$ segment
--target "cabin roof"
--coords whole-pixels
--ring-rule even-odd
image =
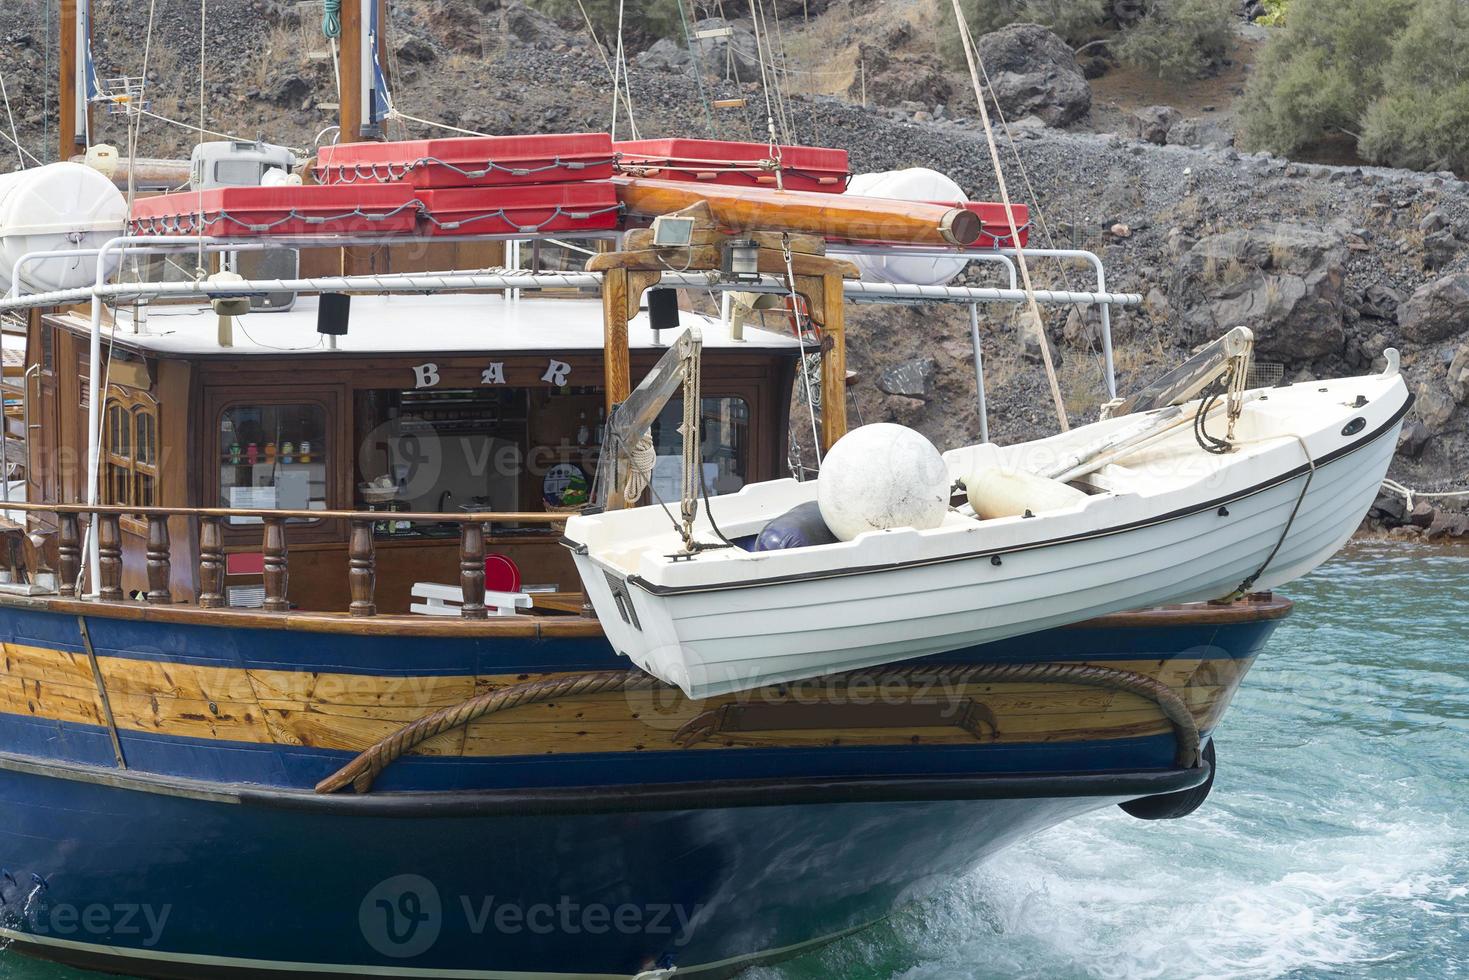
[[[313,355],[485,352],[602,350],[604,345],[601,299],[522,298],[515,301],[496,294],[359,295],[352,298],[349,332],[337,338],[336,350],[329,350],[324,337],[316,332],[317,296],[300,296],[292,309],[282,312],[254,312],[236,320],[233,347],[223,350],[217,344],[218,318],[207,304],[159,305],[150,308],[144,333],[134,333],[131,309],[118,309],[115,339],[119,345],[162,356]],[[718,318],[682,311],[681,328],[700,326],[705,348],[798,350],[795,336],[746,324],[744,342],[734,342]],[[680,331],[664,330],[656,343],[646,310],[629,322],[629,344],[632,349],[660,349],[673,341]],[[86,317],[71,313],[59,320],[64,326],[85,332],[91,328]]]

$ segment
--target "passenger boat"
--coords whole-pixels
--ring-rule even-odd
[[[792,388],[829,449],[846,431],[845,301],[1021,302],[1020,289],[864,283],[827,242],[882,253],[916,240],[956,261],[1014,262],[1005,244],[1022,239],[969,206],[847,200],[822,211],[799,194],[844,199],[822,169],[804,192],[750,180],[748,159],[729,159],[710,182],[627,172],[612,180],[618,227],[574,203],[561,234],[523,230],[542,219],[512,210],[516,230],[443,235],[445,220],[507,218],[480,198],[425,202],[419,194],[485,189],[435,185],[349,199],[354,215],[322,211],[319,188],[134,203],[132,237],[101,208],[75,228],[49,223],[3,266],[17,280],[0,313],[24,318],[24,496],[6,503],[10,582],[0,584],[0,938],[7,950],[141,977],[722,977],[860,929],[1015,840],[1114,803],[1145,819],[1183,816],[1201,804],[1213,782],[1213,735],[1244,676],[1291,604],[1273,595],[1118,612],[1003,640],[977,636],[909,660],[698,698],[635,667],[560,538],[585,508],[611,433],[643,404],[652,495],[684,496],[680,403],[634,398],[635,390],[674,394],[659,368],[688,326],[701,331],[697,466],[717,507],[743,507],[789,467]],[[373,118],[377,2],[350,0],[343,8],[343,133],[368,136]],[[403,184],[402,162],[447,160],[460,171],[533,170],[526,164],[383,145],[330,153],[367,184]],[[783,295],[772,329],[670,307],[672,289]],[[64,7],[62,76],[68,119],[85,119],[86,3]],[[167,282],[144,266],[174,257],[232,267],[235,275]],[[1112,305],[1140,302],[1103,287],[1092,292],[1034,291],[1040,303]],[[686,243],[667,247],[636,216],[695,218]],[[681,144],[642,148],[661,170],[709,162]],[[272,149],[223,147],[264,172]],[[65,125],[62,157],[86,152],[73,126]]]

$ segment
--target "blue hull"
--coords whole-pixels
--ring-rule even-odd
[[[1175,768],[1171,734],[1008,743],[744,748],[730,751],[650,751],[483,757],[409,756],[387,769],[373,794],[316,795],[310,788],[353,756],[348,752],[123,729],[118,744],[128,768],[119,770],[107,727],[0,712],[0,858],[3,931],[17,951],[142,976],[626,977],[673,965],[681,976],[720,976],[863,927],[1011,843],[1091,809],[1199,784],[1208,770]],[[625,666],[600,640],[507,641],[310,637],[281,632],[153,625],[94,617],[88,620],[97,657],[234,670],[350,671],[366,676],[586,670]],[[933,658],[937,663],[1180,660],[1248,666],[1277,624],[1272,620],[1225,625],[1061,630]],[[5,641],[77,653],[76,617],[0,609]]]

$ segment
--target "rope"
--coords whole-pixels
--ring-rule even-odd
[[[488,692],[423,717],[371,746],[342,768],[316,785],[315,792],[328,795],[351,786],[359,793],[367,793],[384,769],[425,741],[494,713],[547,701],[621,691],[678,690],[673,686],[637,670],[617,670],[583,673],[528,682]],[[1192,768],[1199,765],[1200,734],[1194,716],[1180,696],[1164,683],[1139,673],[1086,664],[1064,663],[1038,663],[1015,665],[900,666],[866,674],[854,672],[840,675],[846,683],[859,682],[866,688],[896,681],[962,683],[1065,683],[1118,690],[1155,703],[1173,727],[1175,736],[1175,766]],[[714,723],[706,720],[700,728],[687,725],[672,737],[686,747],[713,733]]]
[[[650,484],[657,457],[651,434],[645,432],[631,447],[627,447],[630,467],[623,491],[623,498],[628,501],[637,501]]]
[[[612,112],[610,132],[614,141],[616,140],[618,116],[618,101],[620,89],[619,79],[625,63],[623,55],[623,21],[625,5],[625,0],[619,0],[618,7],[617,32],[617,46],[614,53],[614,66],[612,104]]]
[[[583,16],[593,47],[597,52],[603,64],[614,87],[614,100],[619,97],[620,91],[617,85],[616,74],[607,53],[597,35],[594,25],[582,0],[577,0],[578,7]],[[629,96],[625,101],[630,119],[633,112]]]
[[[1020,238],[986,102],[980,80],[977,51],[958,0],[951,1],[986,136],[987,145],[1015,248],[1029,310],[1040,333],[1039,345],[1060,428],[1063,432],[1069,430],[1069,422],[1052,361],[1044,321],[1038,308],[1024,251],[1020,246]]]
[[[623,691],[636,691],[671,687],[650,675],[629,670],[583,673],[520,684],[479,695],[453,707],[442,709],[422,718],[375,744],[314,788],[318,794],[330,794],[351,785],[359,793],[367,793],[385,768],[420,744],[442,733],[461,727],[487,715],[517,707],[563,698]]]
[[[1298,434],[1291,433],[1291,437],[1295,438],[1305,454],[1308,468],[1301,490],[1286,521],[1279,538],[1259,568],[1243,580],[1238,588],[1224,599],[1231,601],[1249,593],[1258,579],[1273,561],[1286,539],[1310,486],[1316,470],[1314,459],[1305,442]]]
[[[256,140],[225,132],[217,131],[165,116],[139,106],[133,105],[128,111],[137,113],[199,134],[217,137],[221,139],[240,142],[252,143]],[[309,156],[307,152],[303,147],[286,147],[300,156]],[[201,122],[204,115],[201,111]]]
[[[334,41],[341,37],[341,22],[340,18],[341,0],[324,0],[323,7],[322,32],[325,38]]]
[[[204,131],[206,120],[206,63],[207,0],[200,0],[199,70],[199,131]],[[202,278],[206,272],[204,264],[204,245],[202,238],[198,244],[197,263],[197,275]],[[204,214],[204,181],[200,181],[198,206],[200,214]]]
[[[1407,509],[1411,512],[1413,508],[1415,498],[1430,499],[1443,499],[1461,497],[1469,497],[1469,490],[1443,491],[1430,492],[1413,489],[1392,479],[1384,479],[1381,484],[1383,489],[1401,496],[1405,499]]]

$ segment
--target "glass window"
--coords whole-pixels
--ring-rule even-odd
[[[317,403],[269,405],[232,405],[220,413],[217,452],[220,470],[220,506],[243,509],[323,510],[327,509],[327,421],[325,409]],[[231,524],[261,523],[259,517],[231,517]]]
[[[108,398],[104,415],[105,428],[104,435],[103,485],[107,504],[151,506],[157,503],[156,492],[159,460],[157,406],[149,401],[126,403],[118,398]]]
[[[738,491],[745,485],[749,455],[749,407],[744,399],[728,396],[702,397],[700,436],[704,484],[711,496]],[[652,436],[657,454],[653,483],[658,497],[666,501],[679,498],[682,493],[682,437],[683,403],[681,398],[669,402],[652,426]]]

